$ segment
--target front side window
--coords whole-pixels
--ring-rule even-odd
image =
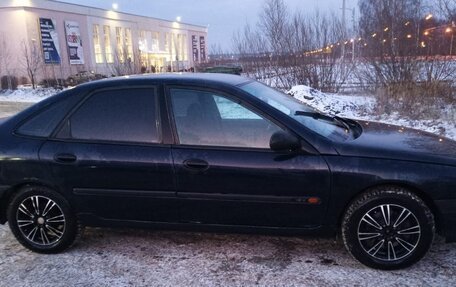
[[[345,124],[341,123],[335,118],[324,114],[288,95],[286,95],[267,86],[258,82],[253,81],[246,84],[241,85],[240,88],[251,95],[259,99],[265,103],[275,108],[284,114],[288,115],[302,124],[309,129],[325,137],[335,140],[345,140],[350,137],[350,131]]]
[[[147,143],[157,143],[160,141],[158,119],[156,109],[156,98],[154,89],[147,89],[142,89],[108,90],[98,92],[89,97],[74,114],[70,118],[67,127],[67,136],[74,139],[85,140],[126,142]]]
[[[170,92],[175,122],[180,144],[189,145],[230,147],[260,148],[269,149],[269,142],[273,133],[281,129],[274,123],[246,107],[224,96],[214,93],[205,91],[181,89],[171,89]]]

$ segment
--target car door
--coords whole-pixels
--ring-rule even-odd
[[[156,87],[129,87],[99,90],[92,93],[74,110],[67,117],[55,137],[44,144],[40,151],[40,158],[48,162],[49,170],[55,181],[59,183],[72,198],[81,217],[86,216],[87,220],[127,220],[164,222],[165,221],[176,222],[178,214],[174,183],[171,150],[169,145],[162,144],[158,93]]]
[[[287,128],[235,97],[217,91],[173,86],[166,89],[169,108],[174,121],[176,142],[172,149],[176,177],[177,194],[182,203],[180,219],[184,222],[213,224],[282,227],[316,227],[322,223],[327,206],[330,183],[328,166],[320,155],[311,154],[304,151],[295,153],[280,153],[272,151],[269,147],[269,140],[273,133]]]

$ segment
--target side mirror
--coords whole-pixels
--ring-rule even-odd
[[[301,148],[301,143],[299,139],[295,136],[288,132],[280,130],[276,132],[271,136],[270,141],[270,148],[275,151],[293,151],[297,150]]]

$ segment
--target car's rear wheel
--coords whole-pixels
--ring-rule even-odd
[[[345,213],[342,224],[342,237],[347,250],[358,260],[369,267],[381,269],[398,269],[407,267],[419,261],[428,251],[433,241],[435,230],[434,216],[428,206],[416,195],[402,188],[396,187],[380,187],[363,194],[352,202]]]
[[[9,226],[15,236],[20,243],[27,248],[33,251],[43,253],[55,253],[60,252],[71,246],[76,237],[77,231],[77,222],[74,215],[71,210],[69,205],[65,198],[59,194],[44,187],[36,187],[28,186],[17,192],[10,202],[7,212]]]

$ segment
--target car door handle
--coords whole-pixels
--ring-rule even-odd
[[[197,159],[188,159],[183,162],[184,166],[189,169],[201,171],[207,170],[209,167],[209,163],[203,160]]]
[[[60,154],[56,154],[54,158],[55,161],[61,163],[72,163],[76,161],[77,159],[77,157],[75,155],[67,153],[62,153]]]

